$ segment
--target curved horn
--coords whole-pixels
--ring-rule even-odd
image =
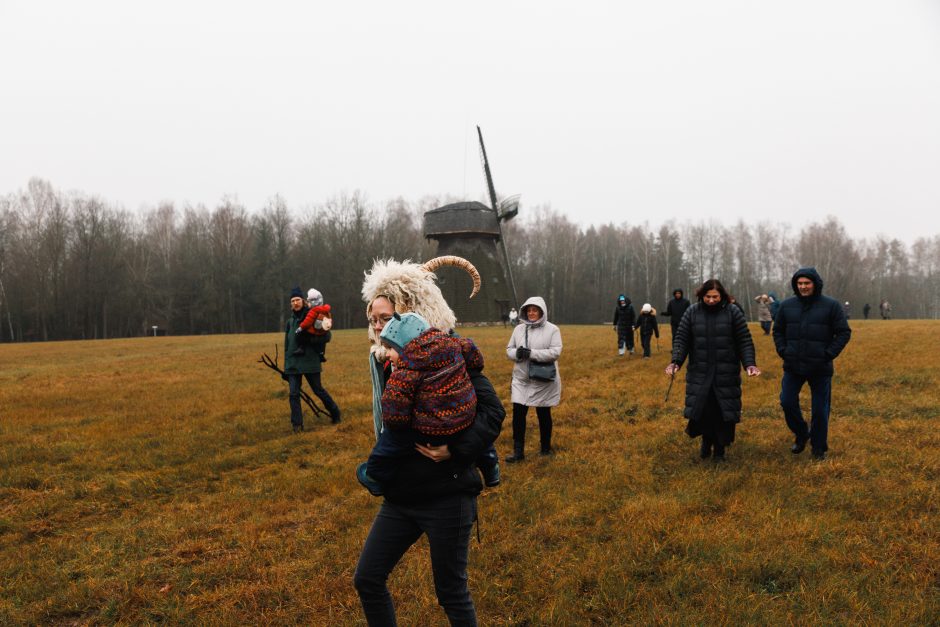
[[[481,286],[481,278],[479,273],[472,263],[461,257],[450,255],[433,258],[422,265],[422,267],[426,271],[433,272],[437,269],[443,266],[452,266],[460,268],[466,271],[472,279],[473,283],[473,288],[469,298],[473,298],[479,291]]]

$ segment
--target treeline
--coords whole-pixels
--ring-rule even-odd
[[[60,192],[47,181],[32,179],[24,190],[0,198],[0,341],[110,338],[151,334],[153,327],[172,335],[274,331],[284,327],[289,289],[295,284],[320,289],[333,307],[337,328],[365,326],[364,306],[359,295],[363,274],[377,257],[424,260],[434,255],[435,244],[422,238],[421,214],[455,199],[434,197],[373,203],[358,193],[345,194],[308,209],[292,210],[277,196],[254,212],[229,198],[212,208],[165,203],[141,213],[131,213],[92,195]],[[611,320],[616,294],[625,293],[639,306],[646,301],[661,309],[675,286],[690,291],[706,277],[719,277],[747,308],[755,295],[768,291],[789,295],[789,277],[799,265],[815,265],[826,281],[825,292],[852,303],[853,317],[861,317],[862,304],[890,300],[896,317],[938,317],[940,310],[940,236],[919,239],[911,248],[894,239],[853,240],[834,217],[792,233],[787,226],[764,223],[726,227],[714,222],[680,225],[668,223],[653,230],[646,225],[628,225],[630,210],[624,210],[625,224],[583,228],[556,211],[537,207],[504,227],[520,300],[537,293],[548,300],[550,318],[563,323],[593,323]]]

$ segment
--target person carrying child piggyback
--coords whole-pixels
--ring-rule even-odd
[[[476,412],[476,395],[467,369],[483,369],[483,357],[472,340],[452,336],[430,326],[422,316],[414,313],[396,314],[385,325],[380,336],[395,367],[382,394],[383,430],[367,461],[357,467],[357,478],[375,496],[383,494],[381,486],[393,477],[397,459],[413,453],[417,444],[436,446],[446,443],[473,423]],[[499,468],[495,449],[491,447],[477,461],[486,485],[491,487],[499,484]]]
[[[305,346],[310,344],[309,335],[316,337],[325,335],[332,329],[332,317],[330,304],[325,304],[322,294],[312,287],[307,294],[307,303],[310,309],[303,321],[299,325],[296,331],[298,335],[298,347],[292,354],[298,356],[305,354]],[[317,348],[321,349],[320,356],[321,362],[326,362],[325,351],[325,344],[317,344]]]

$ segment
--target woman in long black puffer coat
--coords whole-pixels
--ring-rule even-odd
[[[725,447],[734,441],[735,427],[741,417],[741,365],[745,368],[748,376],[760,376],[760,371],[756,365],[754,344],[744,316],[738,307],[731,306],[728,294],[718,280],[710,279],[703,284],[696,293],[698,301],[686,310],[680,322],[674,339],[672,361],[666,369],[667,375],[674,376],[688,356],[689,362],[686,377],[686,397],[684,415],[688,420],[687,432],[690,437],[702,436],[701,457],[705,459],[713,454],[716,461],[724,461]]]

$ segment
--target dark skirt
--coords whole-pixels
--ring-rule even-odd
[[[696,419],[689,420],[685,431],[692,439],[701,435],[706,441],[724,446],[728,445],[734,441],[736,423],[723,421],[714,386],[709,389],[705,404],[700,416]]]

